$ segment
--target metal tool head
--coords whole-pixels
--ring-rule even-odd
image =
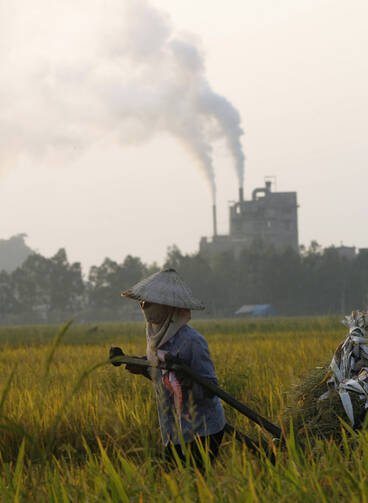
[[[120,356],[124,356],[124,354],[121,348],[119,347],[111,347],[109,351],[109,358],[114,366],[119,366],[123,363],[122,362],[116,361],[113,360],[118,360],[119,355]]]

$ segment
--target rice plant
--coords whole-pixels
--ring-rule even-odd
[[[121,367],[113,367],[107,361],[110,344],[122,346],[126,354],[142,355],[146,347],[142,323],[117,323],[97,325],[2,327],[0,333],[0,501],[89,502],[144,502],[148,501],[213,502],[330,501],[337,498],[341,501],[367,501],[368,434],[364,431],[358,434],[343,428],[341,444],[319,438],[300,444],[292,427],[288,432],[285,449],[275,444],[276,460],[273,465],[265,454],[256,455],[229,435],[225,435],[218,461],[212,466],[207,462],[204,474],[185,463],[170,471],[164,462],[152,384],[141,377],[129,374]],[[267,418],[279,424],[296,386],[317,367],[324,365],[345,334],[345,328],[339,325],[338,318],[327,318],[193,321],[193,325],[207,337],[221,387]],[[226,406],[227,420],[238,429],[255,439],[264,434],[245,417]]]

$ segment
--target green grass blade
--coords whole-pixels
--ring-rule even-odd
[[[116,471],[109,458],[101,443],[100,439],[98,439],[98,443],[102,458],[103,467],[108,475],[111,485],[113,491],[119,499],[117,500],[125,503],[129,503],[130,501],[126,492],[123,485],[122,480],[120,476]]]
[[[0,418],[3,414],[3,409],[5,402],[10,390],[11,384],[13,380],[15,374],[16,368],[16,364],[15,364],[9,376],[4,389],[1,396],[0,403]]]
[[[14,502],[17,503],[19,502],[19,495],[22,483],[22,474],[24,462],[25,446],[25,439],[23,438],[19,451],[15,468],[13,482],[13,487],[15,487],[15,491]]]
[[[74,317],[72,319],[62,325],[56,335],[49,353],[47,356],[45,364],[45,369],[43,377],[43,382],[46,383],[47,377],[49,373],[51,364],[55,354],[57,348],[60,344],[63,337],[66,333],[74,321]]]

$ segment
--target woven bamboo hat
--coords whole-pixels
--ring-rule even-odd
[[[140,301],[144,301],[154,303],[192,310],[200,310],[204,309],[203,303],[194,297],[189,287],[180,277],[174,269],[166,269],[152,275],[136,284],[122,293],[123,296]]]

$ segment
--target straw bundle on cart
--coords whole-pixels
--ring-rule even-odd
[[[344,342],[337,347],[329,366],[315,368],[309,377],[297,386],[291,396],[291,403],[286,412],[284,420],[287,424],[292,421],[294,429],[297,433],[339,440],[341,436],[342,420],[355,429],[361,429],[368,406],[368,339],[366,332],[368,325],[368,314],[364,311],[355,311],[349,316],[345,317],[343,324],[349,328],[349,332]]]

